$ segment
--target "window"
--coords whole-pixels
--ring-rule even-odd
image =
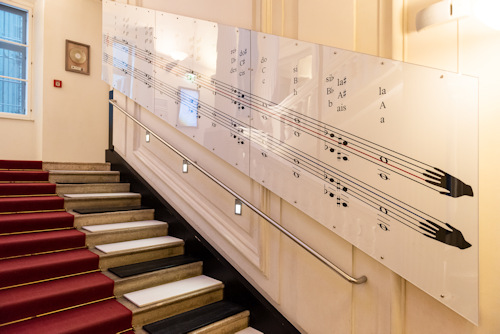
[[[29,56],[29,38],[28,34],[29,10],[12,6],[4,2],[0,2],[0,115],[5,115],[4,113],[15,115],[28,115],[28,97],[30,65]]]

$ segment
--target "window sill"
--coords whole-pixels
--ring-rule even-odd
[[[0,119],[10,119],[17,120],[30,121],[34,121],[34,120],[30,113],[26,115],[12,114],[10,113],[0,112]]]

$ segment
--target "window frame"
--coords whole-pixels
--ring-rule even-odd
[[[0,119],[5,118],[9,119],[28,120],[33,120],[32,99],[33,75],[33,63],[32,59],[33,49],[33,34],[34,30],[33,27],[34,23],[33,16],[34,4],[28,1],[12,0],[0,0],[0,4],[4,4],[13,7],[18,8],[27,12],[27,21],[26,19],[27,29],[26,50],[27,54],[26,69],[26,114],[17,114],[5,112],[0,112]],[[24,45],[10,41],[0,39],[1,40],[17,45]]]

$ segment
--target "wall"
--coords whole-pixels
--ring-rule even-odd
[[[368,283],[357,286],[350,285],[289,240],[245,210],[242,217],[232,215],[234,199],[191,168],[188,174],[180,173],[181,159],[154,140],[147,145],[143,139],[145,133],[118,113],[115,118],[115,148],[205,237],[294,324],[304,333],[366,333],[487,334],[500,332],[500,290],[497,283],[500,255],[495,249],[499,232],[500,212],[497,208],[500,183],[495,174],[500,158],[496,144],[498,140],[497,126],[500,122],[497,79],[500,75],[500,64],[495,60],[500,50],[500,32],[491,30],[475,19],[469,18],[416,32],[414,23],[416,13],[436,0],[352,0],[348,1],[304,0],[244,0],[233,2],[191,0],[187,1],[131,0],[127,2],[146,7],[305,40],[477,76],[480,82],[479,101],[479,139],[480,311],[479,326],[474,325],[329,231],[278,197],[229,166],[206,150],[122,96],[118,96],[119,104],[124,106],[175,146],[180,147],[191,157],[254,203],[273,218],[340,267],[356,276],[367,275]]]
[[[0,119],[0,159],[40,159],[46,161],[59,161],[104,162],[104,150],[107,146],[107,108],[108,87],[101,80],[101,0],[29,0],[35,7],[34,27],[33,74],[33,120],[24,120]],[[91,45],[91,72],[90,76],[65,71],[65,39]],[[63,80],[62,88],[53,87],[53,79]]]
[[[102,52],[101,27],[101,2],[97,0],[74,0],[70,1],[54,0],[45,0],[44,63],[44,80],[42,159],[46,161],[59,161],[104,162],[104,152],[107,146],[107,109],[108,87],[100,80],[101,74],[101,56]],[[65,43],[66,39],[90,45],[90,76],[65,71]],[[53,87],[53,79],[62,80],[63,84],[61,89]]]
[[[0,118],[0,159],[41,159],[41,116],[42,90],[37,89],[32,96],[31,115],[30,119]],[[32,71],[34,86],[40,87],[42,85],[43,71],[43,5],[41,1],[30,0],[32,1],[11,2],[14,5],[18,5],[24,7],[31,7],[34,14],[33,27],[29,32],[34,34],[32,41],[32,61],[33,59]]]

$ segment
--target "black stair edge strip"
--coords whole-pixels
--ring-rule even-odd
[[[138,173],[113,149],[107,149],[106,154],[106,161],[111,163],[111,169],[120,172],[120,181],[131,184],[131,192],[140,193],[143,204],[155,209],[155,219],[169,222],[169,234],[185,240],[185,249],[192,255],[203,261],[204,274],[224,282],[224,299],[241,305],[250,311],[250,326],[264,333],[283,334],[301,334],[298,330],[250,283],[206,240]]]
[[[151,207],[147,206],[127,206],[123,207],[118,207],[96,208],[89,208],[71,209],[75,212],[81,214],[86,214],[103,213],[110,212],[129,211],[142,210],[147,209],[151,209]]]
[[[171,257],[127,265],[110,268],[107,269],[112,273],[121,278],[124,278],[152,272],[160,270],[179,266],[191,263],[198,262],[199,260],[191,256],[187,255],[180,255]]]
[[[245,311],[246,309],[239,305],[228,301],[221,301],[211,304],[189,311],[143,326],[143,329],[150,334],[181,334],[190,332],[202,328],[211,324]]]

